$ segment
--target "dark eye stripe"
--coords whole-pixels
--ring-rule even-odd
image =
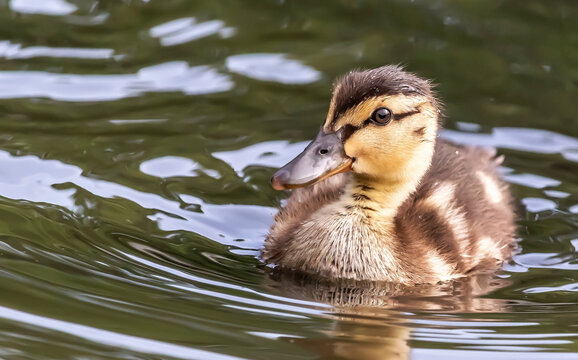
[[[360,128],[349,124],[346,125],[344,125],[340,131],[342,131],[341,139],[344,143],[352,134]]]
[[[406,117],[420,113],[420,111],[418,110],[414,110],[408,112],[396,114],[394,112],[394,120],[397,121],[398,121]]]
[[[367,119],[361,127],[354,126],[350,124],[344,125],[340,131],[342,132],[341,138],[342,142],[344,142],[350,137],[358,130],[363,127],[367,126],[371,121]],[[421,112],[418,110],[413,110],[413,111],[397,114],[393,114],[393,117],[395,121],[397,121],[409,116],[414,115]]]

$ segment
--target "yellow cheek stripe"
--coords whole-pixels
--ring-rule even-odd
[[[363,102],[348,110],[337,120],[333,126],[333,130],[337,130],[345,125],[351,125],[357,127],[361,127],[366,120],[370,117],[372,113],[377,107],[384,106],[383,103],[384,103],[383,98],[372,98]]]

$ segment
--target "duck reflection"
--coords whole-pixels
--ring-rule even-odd
[[[508,280],[496,278],[494,274],[483,274],[445,283],[409,287],[390,283],[363,282],[344,280],[333,282],[300,274],[283,271],[270,274],[279,284],[284,296],[325,303],[332,305],[331,316],[333,321],[330,327],[322,332],[326,337],[314,338],[290,339],[295,343],[319,355],[321,359],[410,359],[410,340],[412,328],[410,319],[411,312],[459,313],[492,312],[504,312],[508,307],[506,300],[487,298],[488,294],[509,284]]]

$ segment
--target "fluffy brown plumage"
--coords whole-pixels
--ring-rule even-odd
[[[263,251],[265,261],[290,269],[319,275],[332,279],[342,278],[364,280],[390,281],[405,284],[430,283],[452,279],[482,270],[494,269],[511,255],[515,230],[512,199],[506,184],[501,180],[496,168],[500,162],[492,151],[459,146],[437,138],[440,108],[428,82],[395,66],[388,66],[378,69],[350,73],[336,83],[328,115],[321,132],[328,135],[336,134],[340,136],[344,157],[352,164],[338,169],[352,172],[334,175],[311,186],[295,189],[276,217]],[[375,110],[385,108],[391,112],[391,119],[375,121]]]

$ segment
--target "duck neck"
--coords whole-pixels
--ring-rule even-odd
[[[417,184],[398,181],[394,182],[384,182],[358,176],[354,176],[342,197],[346,209],[365,213],[369,219],[375,215],[380,214],[375,218],[381,221],[393,220],[399,207],[415,188]]]
[[[351,180],[340,199],[346,211],[364,215],[368,223],[386,230],[393,230],[395,218],[402,203],[414,193],[432,163],[435,141],[424,142],[409,155],[402,164],[382,161],[372,167],[379,176],[371,176],[360,173],[354,173]]]
[[[375,226],[387,232],[393,232],[394,220],[402,203],[415,191],[427,169],[420,171],[417,176],[407,179],[382,179],[372,178],[354,174],[352,180],[348,185],[341,199],[345,210],[353,214],[362,214],[370,225]]]

